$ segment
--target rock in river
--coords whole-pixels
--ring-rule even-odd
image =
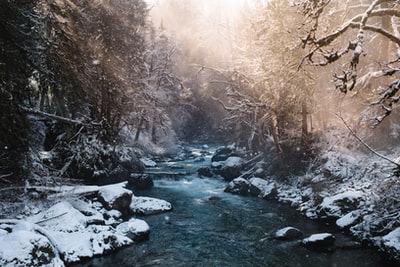
[[[147,240],[149,237],[150,232],[150,228],[148,224],[144,221],[139,219],[133,218],[132,217],[129,221],[121,223],[121,224],[117,226],[116,230],[123,235],[124,235],[136,242]]]
[[[149,189],[153,187],[154,185],[154,183],[152,179],[149,174],[131,174],[130,177],[130,183],[135,189],[140,190]]]
[[[240,176],[242,170],[245,162],[242,158],[238,157],[229,157],[223,164],[219,172],[219,173],[225,180],[230,181],[239,176]]]
[[[225,189],[224,192],[228,192],[233,194],[246,195],[249,193],[250,183],[246,179],[242,178],[236,178],[231,181]]]
[[[149,215],[156,214],[172,210],[172,205],[168,202],[164,200],[154,198],[146,197],[133,197],[132,200],[130,207],[133,212],[137,214],[145,215]]]
[[[125,214],[128,210],[132,199],[132,191],[125,189],[127,182],[122,183],[104,186],[101,187],[98,193],[98,197],[101,203],[109,210],[115,209],[120,211]]]
[[[333,234],[327,233],[321,233],[317,234],[314,234],[302,240],[302,245],[306,247],[307,248],[314,250],[323,250],[325,249],[333,246],[335,242],[335,237]]]
[[[276,231],[273,235],[273,238],[280,240],[286,240],[284,241],[295,240],[300,238],[304,235],[303,234],[299,229],[292,227],[286,227]]]

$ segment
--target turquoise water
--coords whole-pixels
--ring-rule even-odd
[[[165,177],[155,177],[155,186],[150,190],[135,192],[135,194],[160,198],[171,202],[174,208],[172,212],[139,218],[146,220],[151,228],[150,240],[130,246],[110,255],[94,259],[87,263],[79,266],[237,266],[333,266],[341,267],[352,266],[390,266],[375,249],[370,248],[352,249],[337,249],[331,252],[312,252],[300,246],[298,242],[287,242],[275,240],[268,238],[268,233],[287,226],[292,226],[301,229],[306,235],[322,232],[333,232],[329,227],[307,219],[293,209],[284,204],[250,197],[236,196],[223,192],[226,182],[216,179],[201,179],[194,175],[173,179]],[[350,238],[334,231],[338,245],[350,242]],[[190,167],[183,168],[194,168],[193,163],[189,161]],[[209,164],[205,162],[198,164]]]

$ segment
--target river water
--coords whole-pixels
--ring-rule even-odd
[[[150,190],[135,192],[136,195],[149,196],[164,199],[172,203],[173,211],[158,215],[138,217],[147,221],[151,228],[150,240],[130,246],[108,256],[93,259],[89,262],[80,266],[232,266],[319,266],[335,266],[339,267],[354,266],[390,266],[375,249],[370,248],[348,249],[336,249],[330,252],[313,252],[304,248],[297,242],[288,242],[275,240],[268,238],[268,233],[287,226],[292,226],[301,229],[305,235],[323,232],[333,232],[336,237],[338,246],[351,242],[350,238],[329,227],[307,219],[290,207],[275,201],[268,201],[256,198],[238,196],[223,192],[226,182],[218,179],[208,179],[200,178],[195,175],[188,175],[176,180],[169,177],[155,177],[155,186]],[[209,157],[203,163],[194,163],[190,161],[164,164],[161,170],[171,170],[171,166],[182,166],[181,171],[194,168],[202,164],[209,164]]]

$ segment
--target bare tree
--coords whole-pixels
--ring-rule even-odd
[[[374,116],[373,126],[379,125],[396,108],[400,98],[400,80],[398,74],[399,70],[400,48],[399,20],[400,14],[398,1],[386,0],[356,1],[348,1],[344,4],[328,0],[313,1],[309,0],[293,1],[305,18],[300,28],[303,32],[302,41],[303,45],[308,51],[301,62],[300,66],[308,65],[317,66],[335,65],[338,70],[333,75],[334,86],[345,94],[353,90],[370,89],[369,93],[374,93],[374,97],[369,100],[371,107],[376,106],[380,107],[380,111]]]

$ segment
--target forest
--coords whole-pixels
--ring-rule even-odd
[[[234,147],[256,157],[258,164],[263,166],[263,179],[278,184],[278,199],[287,202],[311,219],[352,217],[352,222],[345,226],[346,231],[363,242],[379,247],[396,260],[400,260],[400,182],[400,122],[399,118],[400,82],[400,2],[392,0],[354,0],[342,1],[320,0],[244,0],[240,1],[152,0],[53,0],[0,0],[0,7],[0,231],[10,229],[2,226],[2,220],[16,215],[21,205],[44,199],[52,188],[64,186],[101,186],[129,180],[132,173],[143,173],[146,167],[143,158],[164,161],[178,158],[186,144]],[[323,206],[325,198],[349,192],[362,192],[363,197],[356,200],[348,198],[347,208],[333,211]],[[258,168],[255,164],[246,174],[247,178],[255,176]],[[285,188],[290,188],[296,195],[285,195]]]

